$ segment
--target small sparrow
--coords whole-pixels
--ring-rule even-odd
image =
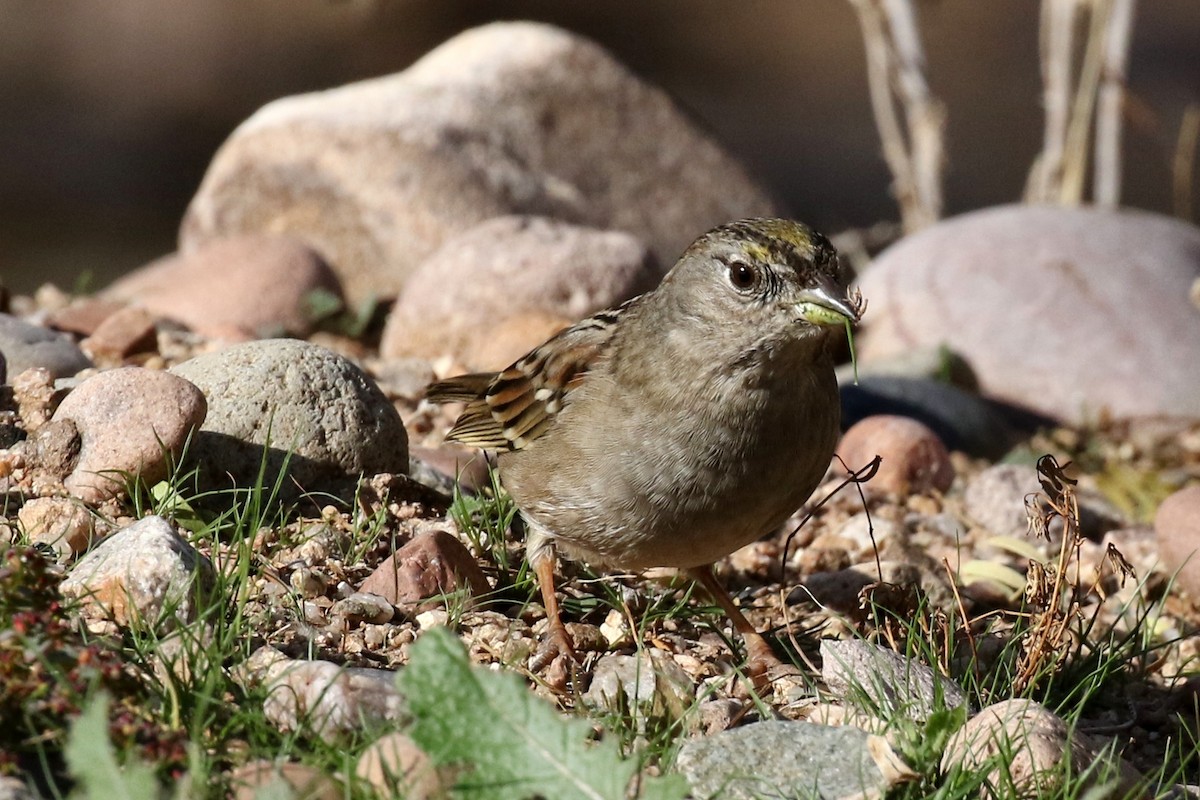
[[[810,495],[827,471],[839,434],[840,403],[830,345],[840,327],[859,320],[865,306],[859,294],[849,295],[835,249],[825,237],[799,222],[777,219],[749,219],[720,226],[692,243],[656,289],[562,331],[500,372],[462,375],[429,386],[428,400],[467,404],[446,438],[497,452],[501,478],[528,526],[527,557],[537,576],[550,626],[550,645],[560,654],[573,658],[572,641],[561,619],[552,579],[556,552],[595,566],[631,570],[668,566],[687,570],[716,598],[745,639],[753,673],[780,662],[713,576],[711,563],[776,530]]]

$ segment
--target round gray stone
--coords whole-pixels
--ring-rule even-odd
[[[6,370],[14,376],[30,368],[39,367],[47,369],[55,378],[69,377],[91,366],[91,362],[69,337],[40,326],[31,324],[11,315],[0,313],[0,357],[7,363]],[[0,378],[5,370],[0,369]]]
[[[881,794],[887,787],[887,778],[871,756],[868,733],[852,726],[836,727],[795,721],[766,721],[686,741],[679,752],[676,767],[689,780],[696,798],[728,800],[761,800],[803,797],[840,798],[867,792]]]
[[[322,347],[297,340],[275,339],[241,344],[216,353],[203,355],[174,367],[173,372],[197,385],[208,399],[208,417],[188,452],[189,461],[199,467],[202,488],[254,487],[265,459],[267,490],[287,466],[287,475],[281,486],[284,498],[291,501],[305,493],[327,492],[348,500],[359,476],[385,472],[408,473],[408,438],[398,412],[371,379],[352,362]]]

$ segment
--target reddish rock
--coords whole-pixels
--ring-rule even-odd
[[[340,304],[341,291],[336,277],[318,253],[292,237],[261,234],[216,239],[190,251],[166,256],[118,280],[103,292],[103,297],[137,304],[159,316],[173,319],[204,335],[235,340],[284,335],[303,336],[311,331],[314,324],[312,300],[315,292],[323,292]]]
[[[488,330],[478,332],[470,340],[467,347],[459,354],[463,362],[472,368],[500,370],[512,363],[559,332],[571,326],[576,320],[556,314],[534,311],[500,320]]]
[[[429,800],[446,796],[447,789],[455,783],[451,768],[438,769],[426,753],[407,735],[394,731],[385,734],[365,749],[360,757],[355,769],[356,776],[374,788],[380,797],[403,797],[407,800]]]
[[[897,495],[947,490],[954,480],[954,471],[947,449],[936,434],[922,423],[907,417],[887,415],[876,415],[862,420],[845,433],[836,451],[851,469],[858,469],[867,464],[878,454],[882,458],[878,472],[866,486],[870,488]]]
[[[80,435],[80,453],[72,472],[64,478],[64,485],[71,494],[89,503],[98,503],[123,493],[127,475],[139,476],[150,485],[166,477],[170,463],[180,455],[189,436],[204,420],[207,408],[204,396],[196,386],[170,373],[142,368],[128,367],[98,374],[83,382],[66,397],[55,413],[53,421],[71,421]]]
[[[1200,485],[1194,485],[1178,491],[1167,497],[1160,505],[1156,515],[1154,524],[1160,558],[1164,569],[1175,576],[1176,585],[1194,598],[1200,598]]]
[[[92,335],[109,316],[126,307],[124,303],[92,297],[88,297],[76,301],[65,307],[50,314],[47,319],[47,325],[53,329],[86,337]]]
[[[127,307],[110,314],[99,324],[91,335],[81,343],[81,348],[93,359],[101,359],[120,360],[135,354],[153,352],[157,350],[157,334],[154,316],[144,308],[134,307]]]
[[[466,590],[469,603],[490,590],[487,579],[473,557],[455,537],[444,531],[432,531],[417,536],[382,563],[363,583],[359,590],[380,595],[393,605],[421,611],[440,607],[445,604],[444,600],[427,601],[427,599]]]

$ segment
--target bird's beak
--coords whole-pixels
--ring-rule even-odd
[[[852,296],[832,281],[823,281],[820,285],[806,289],[799,293],[799,301],[796,305],[796,309],[802,319],[813,324],[829,326],[842,326],[848,320],[852,323],[858,323],[865,305],[857,292]]]

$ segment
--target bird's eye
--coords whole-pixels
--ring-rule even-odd
[[[729,280],[734,287],[741,290],[746,290],[751,288],[757,283],[758,277],[758,272],[754,267],[747,263],[742,261],[734,261],[729,264],[728,269]]]

